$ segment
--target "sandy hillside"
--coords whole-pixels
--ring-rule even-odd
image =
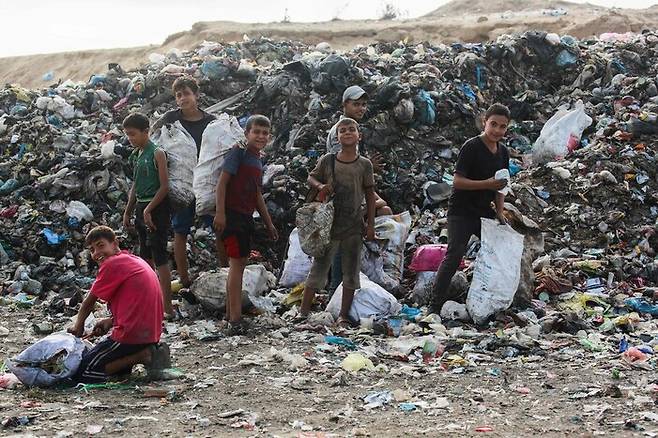
[[[343,49],[379,41],[396,41],[401,40],[443,42],[466,41],[473,42],[493,39],[503,34],[536,29],[568,34],[583,38],[606,32],[640,31],[645,28],[655,27],[658,17],[658,6],[642,10],[612,9],[585,4],[575,4],[563,1],[547,2],[543,1],[497,0],[476,3],[466,0],[455,0],[420,18],[405,20],[336,21],[317,23],[272,23],[246,24],[230,22],[197,22],[190,30],[172,35],[159,45],[129,48],[72,52],[18,57],[0,58],[0,82],[18,83],[31,89],[49,85],[41,79],[44,73],[53,71],[56,79],[87,80],[91,74],[104,72],[110,62],[119,63],[125,69],[137,67],[151,52],[165,52],[173,47],[183,50],[192,49],[204,40],[233,41],[242,39],[245,34],[251,37],[265,36],[277,39],[294,39],[313,44],[323,41],[331,43],[334,48]],[[549,15],[546,10],[566,9],[567,15]]]

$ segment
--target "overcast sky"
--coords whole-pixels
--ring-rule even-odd
[[[189,29],[194,22],[224,20],[244,22],[266,22],[281,21],[286,13],[291,21],[309,22],[330,20],[334,18],[347,19],[373,19],[379,16],[385,3],[396,5],[402,13],[410,18],[428,13],[448,1],[442,0],[409,0],[405,1],[377,0],[326,0],[317,2],[309,0],[251,0],[245,1],[223,0],[0,0],[0,12],[3,41],[0,45],[0,56],[7,56],[101,48],[127,47],[162,43],[167,36],[173,33]],[[594,4],[609,6],[641,8],[656,4],[658,0],[627,0],[623,2],[606,0],[589,0]]]

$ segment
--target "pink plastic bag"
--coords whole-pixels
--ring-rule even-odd
[[[410,269],[417,272],[426,271],[436,271],[444,259],[447,251],[447,244],[428,244],[417,248],[409,268]]]

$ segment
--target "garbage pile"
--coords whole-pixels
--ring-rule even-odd
[[[258,245],[251,258],[272,272],[281,275],[295,211],[306,194],[306,175],[324,151],[326,135],[339,116],[341,92],[352,83],[364,87],[370,98],[362,129],[364,151],[383,154],[384,167],[377,174],[377,191],[396,212],[408,212],[408,227],[402,248],[404,259],[380,263],[389,276],[399,266],[396,285],[387,289],[413,305],[416,274],[405,267],[421,245],[445,243],[445,215],[456,155],[465,139],[480,132],[479,114],[496,100],[510,107],[514,121],[505,140],[511,152],[512,191],[508,197],[508,212],[517,219],[515,227],[527,236],[520,285],[525,290],[525,305],[534,305],[539,313],[560,294],[602,290],[621,309],[632,305],[623,302],[635,292],[649,294],[658,279],[655,257],[656,188],[655,135],[658,131],[658,33],[648,31],[631,37],[582,40],[533,30],[519,35],[505,35],[493,42],[444,45],[392,43],[359,46],[346,53],[333,52],[328,44],[309,46],[295,42],[277,42],[263,38],[228,44],[205,42],[194,51],[154,54],[137,70],[126,72],[118,64],[109,64],[107,72],[92,76],[87,83],[60,82],[38,91],[8,84],[0,93],[0,261],[3,271],[3,299],[28,306],[36,299],[45,300],[52,312],[74,307],[93,280],[93,268],[83,244],[85,230],[98,222],[119,229],[130,183],[126,157],[132,152],[119,123],[129,112],[138,110],[157,118],[176,105],[169,87],[179,74],[191,74],[201,82],[200,106],[215,114],[228,113],[243,123],[254,112],[269,116],[273,123],[273,142],[265,151],[265,201],[283,237],[277,245]],[[189,250],[193,271],[199,273],[215,268],[211,230],[198,227]],[[470,262],[478,251],[477,242],[469,249],[461,288],[471,274]],[[420,270],[427,286],[432,270]],[[528,249],[529,235],[536,237],[535,247]],[[134,238],[124,233],[121,237],[130,246]],[[264,242],[265,233],[260,230],[255,240]],[[385,241],[378,251],[387,253]]]

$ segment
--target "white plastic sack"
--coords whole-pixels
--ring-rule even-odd
[[[353,302],[348,315],[350,320],[355,322],[359,322],[361,318],[367,318],[372,316],[376,319],[385,318],[399,314],[402,307],[395,297],[380,286],[369,280],[367,276],[361,273],[360,278],[361,288],[356,291]],[[327,306],[326,311],[332,314],[335,319],[339,317],[342,299],[343,287],[342,282],[336,290]]]
[[[115,140],[111,140],[101,144],[101,156],[104,160],[108,160],[112,159],[117,156],[114,152],[117,143]]]
[[[198,215],[215,214],[215,190],[220,174],[224,156],[234,145],[245,141],[244,132],[240,126],[237,119],[222,112],[217,119],[208,124],[203,133],[198,162],[194,170],[193,185],[194,196],[196,197],[196,211]]]
[[[312,266],[313,258],[304,253],[301,247],[297,228],[294,228],[289,237],[289,245],[286,259],[283,268],[283,272],[278,283],[284,287],[293,287],[305,281],[308,274]]]
[[[168,164],[169,186],[169,199],[173,206],[174,210],[184,208],[191,205],[194,201],[194,194],[192,184],[195,167],[197,163],[197,151],[195,142],[191,135],[183,128],[178,120],[174,124],[167,126],[163,126],[155,135],[152,141],[166,152]]]
[[[400,214],[391,216],[381,216],[375,218],[375,238],[379,240],[386,240],[386,245],[384,249],[384,272],[399,285],[402,277],[404,266],[404,253],[405,243],[408,236],[411,223],[411,215],[406,211]]]
[[[375,218],[375,242],[364,242],[361,259],[361,271],[372,281],[390,291],[399,287],[402,275],[404,263],[404,252],[405,242],[408,236],[411,218],[408,212],[397,215],[380,216]]]
[[[481,218],[481,246],[474,265],[473,277],[466,301],[467,310],[475,323],[482,324],[494,313],[507,309],[511,305],[520,280],[520,274],[521,258],[524,246],[524,236],[516,232],[508,225],[501,225],[494,219]]]
[[[424,306],[430,304],[434,282],[436,275],[436,271],[421,271],[416,273],[416,282],[412,293],[413,301],[417,306]]]
[[[543,163],[564,157],[578,145],[583,132],[592,122],[592,118],[587,115],[582,101],[578,101],[572,110],[568,110],[567,107],[560,107],[556,113],[547,121],[540,132],[540,136],[535,143],[532,149],[532,160],[533,164]]]
[[[312,202],[305,204],[296,211],[296,226],[298,229],[300,244],[303,251],[307,254],[313,257],[319,257],[324,255],[329,248],[331,241],[331,230],[333,222],[334,212],[334,206],[332,201],[324,203],[322,202]]]
[[[217,272],[209,272],[201,274],[197,280],[191,286],[190,291],[199,301],[202,306],[208,310],[213,311],[223,311],[225,308],[227,292],[226,288],[226,284],[229,268],[222,268]],[[265,300],[262,295],[276,285],[276,278],[273,274],[266,270],[264,266],[257,264],[255,265],[248,265],[245,269],[243,277],[242,294],[243,306],[248,306],[250,303],[261,309]],[[271,310],[268,304],[263,310]]]
[[[60,381],[74,375],[80,364],[85,347],[82,340],[70,334],[61,332],[49,335],[26,349],[17,356],[6,361],[7,368],[26,386],[35,386],[44,387],[51,386]]]
[[[387,290],[392,290],[397,286],[395,281],[384,271],[384,259],[383,255],[385,242],[377,241],[364,241],[361,256],[361,272],[374,282]]]
[[[81,221],[82,220],[91,221],[93,218],[93,213],[83,202],[74,200],[70,202],[66,208],[66,212],[69,217],[73,217]]]

